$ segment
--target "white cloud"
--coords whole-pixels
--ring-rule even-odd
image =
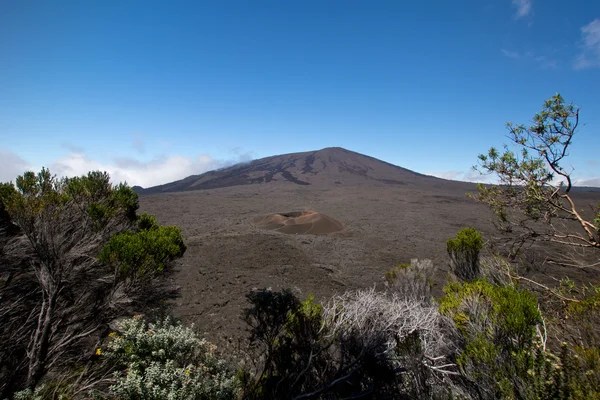
[[[512,3],[517,9],[515,16],[518,19],[522,18],[528,15],[532,12],[532,0],[513,0]]]
[[[232,165],[235,163],[245,163],[250,162],[254,158],[253,153],[254,152],[248,151],[243,151],[243,149],[239,147],[235,147],[230,151],[235,155],[235,159],[227,162],[224,164]]]
[[[498,179],[494,175],[488,174],[480,174],[479,172],[472,170],[463,173],[460,180],[462,181],[480,183],[498,183]]]
[[[231,149],[232,157],[228,159],[218,159],[206,154],[201,154],[191,157],[179,155],[170,155],[160,156],[148,161],[141,161],[135,158],[127,157],[119,157],[107,162],[98,161],[87,156],[83,150],[71,144],[62,145],[69,150],[68,154],[47,165],[52,173],[59,177],[84,175],[93,170],[99,170],[108,172],[113,182],[126,182],[131,185],[138,185],[146,188],[153,186],[172,182],[193,175],[201,174],[208,171],[227,167],[239,163],[246,163],[252,160],[252,153],[243,151],[239,148]],[[17,176],[28,170],[39,171],[42,165],[32,164],[10,150],[0,148],[0,182],[14,181]]]
[[[458,181],[478,183],[486,183],[497,184],[499,179],[494,175],[484,175],[472,170],[466,171],[468,172],[460,171],[425,172],[425,174],[434,176],[439,178]],[[586,177],[582,178],[573,178],[573,185],[578,186],[600,187],[600,177]],[[551,183],[558,186],[563,179],[557,178]]]
[[[201,174],[208,171],[227,167],[239,163],[247,163],[253,159],[251,152],[244,152],[239,149],[232,149],[233,157],[227,160],[216,159],[207,154],[202,154],[191,157],[179,155],[173,155],[158,157],[150,161],[141,161],[134,158],[126,157],[116,158],[109,162],[101,162],[90,158],[82,152],[72,152],[50,164],[49,168],[52,173],[60,177],[83,175],[92,170],[108,171],[113,182],[126,182],[131,185],[138,185],[146,188],[179,180],[189,176]],[[17,176],[28,170],[38,171],[41,167],[31,164],[10,150],[0,148],[0,182],[14,181]],[[492,175],[482,175],[475,171],[454,171],[425,172],[425,174],[449,180],[483,183],[496,183],[497,179]],[[600,187],[600,177],[589,177],[574,178],[574,184],[578,186],[591,186]],[[595,160],[591,160],[589,164],[594,164]]]
[[[537,55],[530,51],[524,52],[526,53],[521,53],[504,49],[501,49],[502,54],[507,57],[516,60],[520,60],[528,62],[537,64],[539,69],[554,69],[558,68],[558,64],[556,60],[543,55]]]
[[[581,46],[581,50],[574,62],[573,67],[577,70],[600,67],[600,19],[595,19],[595,20],[586,25],[581,28],[582,41]]]
[[[440,172],[426,172],[425,174],[448,180],[452,180],[461,175],[462,175],[462,172],[456,171],[442,171]]]
[[[600,187],[600,177],[593,177],[591,178],[587,178],[579,179],[574,182],[574,185],[579,186],[583,186]]]
[[[202,154],[194,157],[189,157],[178,155],[163,156],[144,163],[133,158],[116,158],[112,162],[104,163],[93,160],[81,153],[72,153],[58,160],[49,167],[52,172],[60,176],[73,176],[85,174],[91,170],[101,170],[109,173],[113,182],[126,182],[131,185],[138,185],[145,188],[175,181],[191,175],[195,175],[234,164],[238,159],[224,161],[215,159],[211,156]],[[245,157],[239,161],[246,161]]]
[[[520,59],[521,57],[521,55],[517,52],[516,52],[503,49],[501,51],[506,57],[514,59]]]
[[[434,176],[439,178],[458,181],[480,183],[490,183],[493,181],[493,177],[490,175],[482,175],[477,172],[471,170],[466,172],[462,171],[452,171],[430,172],[426,172],[425,174]]]
[[[0,149],[0,182],[8,182],[12,181],[14,182],[17,176],[22,175],[26,171],[32,169],[32,166],[25,160],[16,154],[6,149]]]

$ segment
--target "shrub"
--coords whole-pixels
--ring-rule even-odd
[[[505,145],[503,151],[491,147],[487,153],[478,155],[478,165],[474,168],[482,173],[495,175],[498,185],[478,185],[478,193],[475,197],[480,201],[488,205],[498,218],[496,226],[505,232],[513,232],[511,257],[515,257],[526,243],[549,241],[569,247],[573,250],[585,248],[597,254],[600,249],[600,232],[598,222],[598,209],[589,215],[582,214],[583,204],[578,204],[571,192],[573,188],[572,171],[566,160],[570,153],[570,147],[580,127],[579,108],[566,102],[560,94],[556,94],[544,102],[542,110],[535,114],[530,125],[507,123],[511,146]],[[569,256],[565,257],[564,248],[549,249],[555,262],[560,262],[566,265],[573,264]]]
[[[0,184],[0,230],[12,235],[0,237],[2,274],[10,284],[0,286],[0,325],[7,328],[0,331],[0,341],[3,345],[0,351],[0,396],[7,396],[24,387],[34,388],[51,367],[57,369],[82,362],[86,356],[82,348],[90,335],[98,331],[114,309],[112,301],[120,283],[116,276],[114,280],[107,279],[111,272],[95,257],[111,235],[128,230],[134,221],[138,203],[137,194],[125,184],[112,185],[108,173],[97,171],[78,177],[59,179],[43,167],[39,173],[28,171],[16,178],[15,184]]]
[[[114,235],[110,239],[103,247],[98,256],[99,261],[107,265],[112,265],[121,276],[133,281],[150,277],[162,272],[167,264],[176,258],[182,256],[186,249],[183,240],[180,229],[173,226],[158,226],[154,217],[144,213],[138,217],[136,231],[128,231]]]
[[[59,382],[50,381],[37,386],[34,391],[30,388],[15,393],[13,399],[14,400],[42,400],[53,399],[60,400],[70,400],[74,398],[74,387],[65,382]]]
[[[385,278],[386,282],[390,285],[394,285],[398,280],[399,276],[403,273],[402,272],[411,267],[411,263],[398,263],[400,264],[396,264],[393,268],[388,271],[385,272]]]
[[[433,284],[433,277],[436,272],[436,268],[431,260],[425,259],[424,260],[412,259],[410,263],[404,263],[398,264],[389,271],[385,273],[385,277],[387,284],[391,291],[401,297],[413,299],[419,301],[430,302],[432,296],[431,291]]]
[[[447,251],[450,257],[451,263],[451,269],[458,278],[464,281],[469,281],[480,277],[479,255],[480,251],[483,247],[483,240],[480,232],[471,227],[460,230],[457,234],[455,238],[448,239],[447,244]]]
[[[483,279],[463,283],[453,282],[444,287],[445,296],[440,300],[440,312],[452,318],[462,337],[462,345],[457,357],[457,362],[463,375],[476,383],[484,398],[543,398],[555,389],[558,382],[554,368],[558,360],[546,351],[543,345],[545,338],[537,328],[543,321],[535,296],[529,292],[510,286],[494,285]]]
[[[110,387],[110,393],[120,399],[232,399],[236,397],[237,389],[236,379],[227,369],[224,362],[214,355],[216,347],[197,337],[191,329],[173,323],[168,319],[154,323],[147,323],[139,316],[119,322],[119,333],[114,332],[109,335],[111,339],[105,349],[98,349],[97,354],[101,354],[118,368],[125,368],[124,372],[116,373],[116,383]]]
[[[529,292],[510,286],[499,286],[490,284],[486,279],[462,283],[453,282],[447,285],[444,289],[445,296],[440,300],[440,312],[453,318],[464,335],[474,337],[481,334],[497,343],[510,348],[523,348],[531,344],[536,328],[542,321],[535,296]]]
[[[251,341],[263,343],[268,350],[272,350],[276,344],[277,339],[283,330],[288,319],[288,315],[295,312],[300,306],[300,302],[293,294],[290,290],[284,290],[280,292],[275,292],[268,289],[251,291],[246,297],[251,306],[244,311],[243,318],[246,323],[251,327]]]
[[[561,355],[561,375],[563,384],[561,388],[560,393],[562,398],[581,399],[595,399],[600,398],[600,347],[586,347],[576,346],[571,348],[565,343],[563,343]]]
[[[453,329],[440,314],[433,303],[394,292],[378,292],[371,289],[341,294],[323,305],[316,303],[311,295],[302,303],[288,291],[274,292],[267,290],[257,291],[248,296],[252,306],[244,313],[252,328],[252,341],[258,354],[263,355],[255,371],[245,371],[245,399],[308,398],[377,398],[401,394],[422,398],[449,393],[455,365],[445,357],[452,353],[450,337]]]

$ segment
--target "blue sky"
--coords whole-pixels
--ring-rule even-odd
[[[515,0],[431,1],[140,1],[22,1],[0,1],[0,180],[10,180],[26,169],[47,166],[60,175],[82,174],[90,169],[107,169],[115,179],[148,187],[229,164],[270,155],[340,146],[420,172],[456,179],[476,180],[470,169],[479,153],[506,142],[505,121],[528,122],[546,98],[558,92],[581,107],[582,128],[576,136],[569,161],[579,183],[600,186],[600,1]]]

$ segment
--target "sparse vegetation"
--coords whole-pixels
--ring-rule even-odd
[[[355,396],[374,398],[401,394],[418,397],[444,395],[451,392],[456,365],[446,358],[452,351],[453,344],[450,338],[452,328],[430,300],[423,299],[419,292],[399,294],[392,291],[380,292],[369,290],[350,292],[331,298],[327,304],[320,305],[310,296],[301,303],[289,292],[259,291],[248,296],[252,306],[245,312],[252,329],[255,355],[264,354],[253,370],[245,374],[245,398],[260,399],[345,398]],[[265,307],[265,301],[274,303],[275,307]],[[271,326],[262,326],[269,321],[276,322]]]
[[[15,184],[3,184],[0,202],[14,232],[2,248],[3,265],[2,274],[6,281],[0,290],[0,321],[3,346],[0,352],[0,389],[3,393],[23,386],[34,388],[47,371],[72,367],[85,362],[91,355],[85,347],[105,329],[107,322],[137,307],[144,308],[152,303],[148,294],[159,289],[149,280],[142,282],[131,277],[152,276],[162,270],[169,261],[182,254],[185,249],[179,230],[173,227],[160,227],[147,216],[137,217],[138,197],[126,184],[111,185],[108,173],[91,172],[86,176],[58,179],[45,168],[38,173],[28,172],[18,177]]]
[[[351,398],[486,399],[600,399],[600,287],[596,275],[590,275],[590,282],[579,282],[563,276],[553,276],[552,283],[542,283],[517,273],[520,252],[527,241],[551,242],[597,252],[600,215],[597,207],[585,216],[572,202],[570,172],[561,167],[579,123],[579,112],[557,95],[547,101],[531,127],[508,125],[514,142],[524,149],[518,157],[508,147],[502,155],[493,149],[480,158],[482,168],[499,176],[501,186],[481,186],[478,198],[492,207],[502,232],[517,233],[509,257],[489,253],[488,238],[471,226],[460,230],[446,242],[449,271],[440,293],[433,283],[440,271],[431,260],[414,259],[385,271],[381,289],[348,290],[320,300],[309,294],[302,300],[297,289],[256,289],[247,294],[248,307],[241,313],[250,333],[244,346],[226,362],[213,345],[198,336],[192,327],[188,328],[155,311],[168,294],[158,284],[160,277],[186,249],[179,227],[160,226],[152,215],[138,213],[138,196],[125,184],[111,185],[108,174],[94,171],[83,177],[58,179],[43,168],[40,173],[26,172],[13,184],[0,184],[1,287],[0,300],[1,347],[0,352],[0,388],[3,396],[22,400],[95,398],[100,399],[347,399]],[[555,177],[562,177],[566,184],[555,185]]]

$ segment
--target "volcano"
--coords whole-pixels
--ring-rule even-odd
[[[417,173],[372,157],[337,147],[314,151],[286,154],[258,159],[248,163],[235,165],[227,168],[210,171],[200,175],[193,175],[178,181],[146,189],[136,188],[139,193],[146,194],[220,188],[245,185],[266,184],[291,184],[301,186],[313,186],[322,187],[386,185],[437,186],[449,181]]]

